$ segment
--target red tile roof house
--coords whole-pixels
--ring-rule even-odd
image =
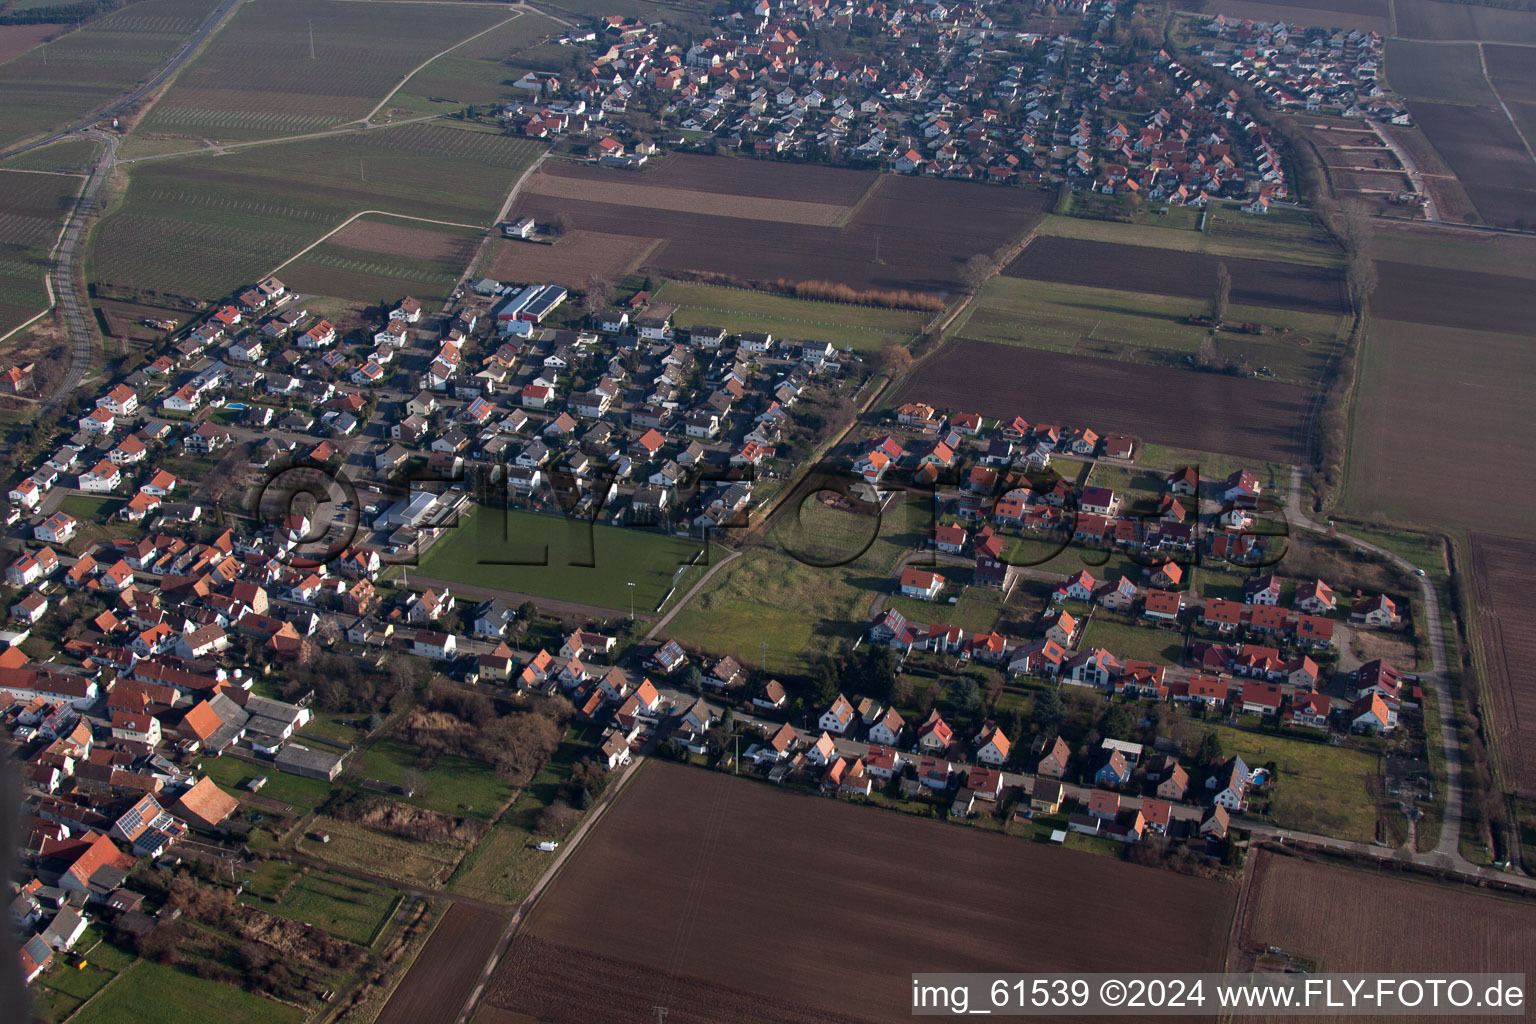
[[[951,524],[937,527],[934,531],[933,540],[936,549],[943,552],[953,554],[960,554],[964,552],[968,538],[967,530],[959,526]]]
[[[917,598],[930,601],[936,599],[946,583],[946,578],[938,573],[907,566],[903,571],[900,580],[900,590],[903,596]]]
[[[821,729],[837,735],[843,735],[856,723],[857,717],[853,707],[844,695],[839,694],[827,711],[821,715],[818,724]]]
[[[1070,758],[1070,751],[1064,740],[1058,736],[1039,762],[1036,769],[1038,775],[1059,780],[1065,776]]]
[[[937,710],[933,710],[918,732],[919,744],[922,749],[934,753],[940,753],[948,749],[953,740],[953,731],[943,719]]]

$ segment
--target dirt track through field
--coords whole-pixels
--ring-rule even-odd
[[[662,1004],[673,1021],[902,1019],[908,1016],[912,970],[1084,970],[1100,956],[1098,929],[1066,927],[1065,919],[1115,921],[1116,966],[1128,970],[1216,970],[1222,960],[1236,887],[997,835],[778,790],[766,784],[657,761],[648,765],[570,861],[531,916],[487,992],[490,1004],[530,1018],[580,1023],[646,1019]]]

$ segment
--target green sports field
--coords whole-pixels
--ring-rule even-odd
[[[470,585],[598,606],[628,613],[632,581],[635,612],[650,612],[666,593],[673,575],[703,547],[699,540],[669,536],[645,530],[591,525],[586,522],[529,512],[478,507],[470,518],[433,546],[411,573]]]

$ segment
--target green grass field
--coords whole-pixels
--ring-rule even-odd
[[[683,327],[699,324],[717,326],[733,333],[752,330],[766,331],[778,338],[824,341],[840,348],[850,347],[863,352],[877,352],[891,344],[906,344],[922,331],[928,317],[923,313],[825,302],[805,301],[761,292],[670,280],[657,292],[656,299],[680,306],[674,320]]]
[[[703,547],[702,542],[642,530],[600,526],[550,515],[479,507],[470,518],[429,550],[413,573],[466,584],[628,611],[632,588],[636,613],[651,611],[667,592],[672,575]],[[519,562],[536,563],[547,560],[547,564],[497,564]]]
[[[343,940],[367,947],[400,898],[399,894],[373,885],[323,871],[312,871],[293,880],[280,900],[274,903],[247,888],[240,902],[275,915],[312,924]]]
[[[485,763],[457,756],[438,757],[429,767],[417,768],[421,751],[394,737],[384,737],[354,757],[349,776],[358,780],[375,779],[394,784],[405,784],[414,772],[426,781],[413,798],[390,797],[399,801],[446,814],[486,819],[492,816],[511,795],[512,789]]]
[[[536,832],[537,815],[556,798],[559,785],[569,777],[575,762],[589,753],[591,747],[574,741],[569,734],[546,766],[536,774],[496,826],[486,834],[466,857],[448,885],[450,891],[515,906],[523,900],[538,877],[548,866],[549,854],[536,850],[536,843],[546,838],[563,839],[565,834],[552,835]]]
[[[498,4],[427,7],[413,4],[383,4],[363,10],[325,0],[264,0],[242,6],[204,52],[182,73],[138,129],[143,133],[213,138],[223,142],[268,138],[315,131],[364,117],[402,78],[429,57],[507,18],[510,12]],[[310,26],[313,30],[313,59],[310,47]]]
[[[1153,628],[1149,625],[1134,625],[1119,619],[1099,608],[1084,629],[1078,644],[1079,649],[1105,648],[1120,659],[1140,660],[1163,664],[1177,664],[1183,657],[1182,634]]]
[[[930,602],[904,597],[893,593],[887,600],[885,607],[897,610],[911,622],[920,624],[945,623],[972,632],[989,632],[996,626],[1004,608],[1000,591],[970,587],[961,592],[948,586],[938,602]],[[963,583],[967,572],[942,567],[939,571],[958,583]],[[958,596],[956,604],[948,603],[948,598]]]
[[[47,307],[47,296],[44,281],[49,265],[48,258],[66,216],[83,184],[83,179],[69,176],[0,171],[0,335],[12,329]]]
[[[360,210],[372,209],[468,225],[489,224],[515,179],[544,149],[541,143],[443,126],[416,124],[255,148],[221,156],[194,156],[134,166],[126,192],[94,232],[91,277],[122,286],[214,298],[265,274]],[[389,261],[377,257],[372,262],[388,268]]]
[[[79,1024],[289,1024],[297,1024],[305,1018],[304,1010],[234,987],[200,979],[193,974],[145,960],[140,960],[123,972],[113,985],[108,997],[93,1002],[72,1019]]]
[[[246,793],[245,784],[254,777],[265,776],[268,782],[259,791],[259,796],[292,805],[299,813],[305,813],[318,807],[328,799],[332,791],[332,783],[281,772],[269,767],[258,766],[232,757],[203,758],[200,768],[227,792]]]
[[[1234,257],[1261,258],[1328,267],[1341,266],[1342,254],[1337,245],[1310,225],[1304,230],[1284,215],[1257,218],[1214,207],[1210,219],[1210,231],[1175,230],[1154,223],[1132,224],[1054,215],[1047,216],[1038,229],[1041,234],[1103,242],[1156,247]]]
[[[802,506],[803,520],[787,514],[770,536],[780,549],[752,549],[722,569],[671,622],[665,634],[688,645],[719,654],[729,654],[745,664],[758,665],[763,661],[760,643],[768,643],[767,668],[770,672],[803,673],[818,656],[837,650],[867,629],[867,612],[876,594],[888,590],[894,566],[924,535],[931,524],[919,499],[909,511],[894,502],[882,519],[878,535],[868,545],[867,523],[853,523],[846,513],[841,524],[813,501]]]
[[[217,5],[215,0],[144,0],[89,22],[84,28],[28,52],[0,66],[0,94],[6,97],[0,108],[0,147],[66,124],[153,75]]]
[[[1278,771],[1270,819],[1279,826],[1371,843],[1375,838],[1376,804],[1367,787],[1379,773],[1376,756],[1360,751],[1267,733],[1259,734],[1224,726],[1216,726],[1225,756],[1241,755],[1251,768],[1275,761]]]
[[[101,940],[98,926],[92,925],[81,937],[74,950],[75,954],[85,957],[87,965],[80,969],[71,964],[58,961],[34,983],[31,991],[36,1011],[46,1020],[61,1021],[133,963],[134,955]]]

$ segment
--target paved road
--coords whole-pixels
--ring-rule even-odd
[[[1456,715],[1448,679],[1448,663],[1443,638],[1439,600],[1435,588],[1419,567],[1397,554],[1368,541],[1337,531],[1336,536],[1359,547],[1384,557],[1405,570],[1418,575],[1422,601],[1426,614],[1426,631],[1432,658],[1432,671],[1421,674],[1421,680],[1428,683],[1434,691],[1440,723],[1440,739],[1445,767],[1446,797],[1441,838],[1433,852],[1413,855],[1414,862],[1437,867],[1455,869],[1458,873],[1477,875],[1480,870],[1460,854],[1459,847],[1462,819],[1463,785]],[[1301,470],[1293,466],[1285,517],[1292,526],[1321,533],[1328,528],[1302,513]]]
[[[90,319],[92,315],[77,286],[82,243],[86,233],[86,226],[95,210],[100,193],[110,175],[119,137],[110,133],[91,133],[103,139],[104,147],[92,169],[89,180],[72,210],[59,246],[53,272],[58,305],[64,316],[71,339],[69,368],[44,406],[44,413],[50,412],[59,402],[79,385],[90,363],[96,336]]]
[[[80,119],[44,137],[0,153],[0,160],[48,145],[78,131],[83,130],[110,119],[128,109],[167,83],[205,41],[212,36],[224,19],[241,0],[223,0],[185,44],[170,58],[157,74],[124,96],[97,108]]]

